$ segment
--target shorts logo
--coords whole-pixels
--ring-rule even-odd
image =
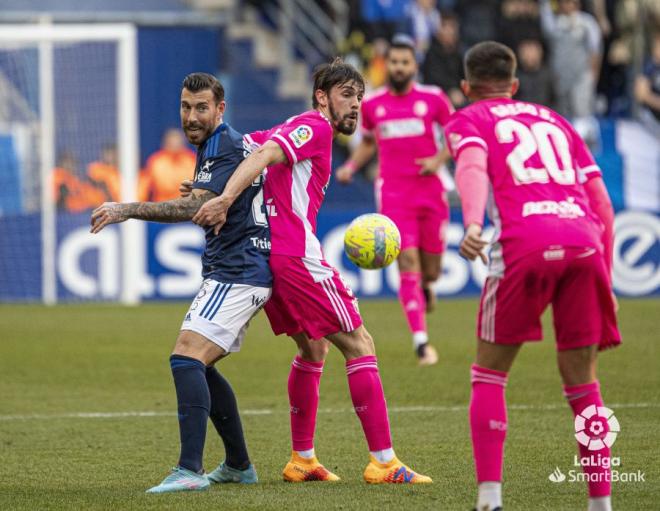
[[[620,430],[619,423],[611,409],[604,407],[597,407],[594,405],[590,405],[583,410],[580,414],[575,417],[575,437],[580,444],[585,446],[592,451],[600,450],[606,447],[611,447],[614,443]]]
[[[266,297],[263,297],[252,295],[252,305],[255,307],[260,308],[264,305],[266,301]]]
[[[299,148],[311,140],[313,136],[313,132],[310,126],[304,125],[300,125],[293,131],[289,135],[289,137],[292,141],[295,147]]]

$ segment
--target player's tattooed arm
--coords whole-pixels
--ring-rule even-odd
[[[191,220],[203,204],[218,195],[208,190],[195,189],[190,195],[167,201],[159,202],[113,203],[105,203],[94,210],[91,217],[91,232],[96,233],[100,231],[107,225],[124,222],[129,219],[135,219],[166,223],[182,222]]]

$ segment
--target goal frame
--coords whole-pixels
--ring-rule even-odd
[[[40,154],[41,201],[41,243],[42,301],[49,305],[57,304],[56,235],[56,207],[53,195],[53,170],[55,166],[55,135],[53,45],[57,43],[98,42],[117,42],[116,67],[118,159],[121,178],[121,200],[125,202],[136,201],[139,158],[138,80],[137,51],[137,28],[131,24],[116,24],[5,24],[0,31],[0,45],[7,47],[14,45],[35,44],[38,49],[39,65]],[[121,239],[121,283],[119,301],[131,306],[140,302],[140,254],[145,254],[143,230],[138,222],[125,222],[119,226]]]

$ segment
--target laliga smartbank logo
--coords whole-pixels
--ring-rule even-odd
[[[645,473],[641,471],[631,472],[620,472],[617,467],[621,467],[621,458],[607,455],[598,452],[613,445],[620,430],[620,425],[612,410],[606,407],[597,407],[591,404],[575,417],[575,437],[578,442],[594,453],[587,456],[580,457],[576,455],[573,460],[573,466],[580,469],[571,469],[565,475],[557,465],[548,478],[552,483],[575,482],[645,482]]]
[[[575,417],[575,437],[580,444],[587,447],[591,451],[596,451],[613,445],[620,430],[619,423],[611,409],[604,407],[597,407],[594,405],[590,405],[583,410],[580,414]]]

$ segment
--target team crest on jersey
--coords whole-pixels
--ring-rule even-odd
[[[301,147],[312,139],[313,132],[310,126],[304,125],[300,125],[293,131],[288,135],[297,149]]]
[[[379,105],[376,109],[375,111],[375,115],[378,117],[382,117],[386,115],[386,110],[384,106],[383,105]]]
[[[421,100],[419,100],[414,103],[413,108],[415,115],[420,116],[420,117],[426,115],[428,111],[428,106],[426,102]]]

